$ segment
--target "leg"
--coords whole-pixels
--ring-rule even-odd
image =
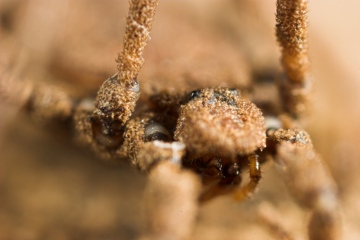
[[[283,240],[294,240],[297,238],[294,238],[292,232],[291,232],[284,226],[284,222],[286,221],[276,209],[270,203],[264,202],[259,205],[258,212],[259,218],[263,224],[267,227],[269,231],[276,239]]]
[[[282,65],[285,72],[285,77],[281,83],[281,97],[283,98],[284,110],[297,118],[300,114],[305,111],[312,85],[310,70],[310,63],[308,53],[307,20],[308,4],[308,0],[277,0],[276,25],[276,35],[282,49]]]
[[[242,200],[248,197],[251,197],[252,195],[256,190],[258,185],[261,178],[261,173],[260,164],[258,160],[258,156],[254,154],[248,157],[249,161],[249,168],[250,182],[242,188],[235,192],[234,197],[237,200]]]
[[[4,99],[6,101],[27,110],[36,120],[65,120],[70,119],[74,108],[74,100],[68,95],[64,89],[50,84],[38,84],[29,82],[27,79],[21,79],[7,72],[0,66],[0,100]]]
[[[118,67],[118,73],[104,82],[96,95],[94,115],[99,118],[104,118],[119,122],[124,125],[127,122],[135,108],[136,103],[140,95],[140,88],[137,80],[137,76],[143,64],[144,60],[142,56],[144,50],[150,37],[150,34],[157,4],[157,0],[131,0],[130,5],[129,12],[127,17],[126,28],[124,39],[124,45],[123,50],[119,55],[117,59]]]
[[[184,153],[184,145],[176,142],[172,143],[166,143],[158,141],[146,143],[142,146],[137,155],[138,163],[142,165],[142,169],[146,170],[149,174],[149,180],[145,192],[144,198],[147,230],[145,234],[141,239],[187,239],[191,233],[197,213],[201,185],[200,180],[195,173],[181,168],[181,158]]]
[[[309,136],[306,132],[299,130],[286,130],[280,129],[276,131],[268,131],[268,140],[276,143],[275,156],[275,161],[277,164],[279,172],[290,192],[300,204],[312,210],[312,214],[309,226],[309,239],[314,240],[332,240],[339,239],[340,214],[339,209],[337,191],[336,186],[334,182],[318,154],[314,150]]]

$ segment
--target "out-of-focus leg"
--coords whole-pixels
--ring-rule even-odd
[[[201,186],[200,180],[196,174],[188,170],[183,169],[180,164],[181,158],[184,153],[184,145],[178,142],[168,143],[157,141],[145,143],[139,150],[137,158],[141,168],[149,173],[148,183],[145,190],[144,202],[145,206],[145,214],[147,230],[141,239],[167,239],[171,240],[184,239],[188,238],[192,231],[198,210],[198,199],[200,194]]]
[[[296,117],[306,110],[306,105],[309,100],[309,96],[311,91],[312,85],[310,70],[310,62],[308,54],[308,36],[307,29],[308,25],[307,20],[308,4],[308,0],[277,0],[276,25],[276,35],[279,43],[282,49],[281,53],[282,57],[281,59],[283,68],[285,73],[285,77],[281,83],[281,95],[284,106],[284,110]]]
[[[286,130],[280,129],[276,131],[268,131],[269,140],[276,143],[276,152],[274,157],[278,167],[278,171],[283,179],[290,192],[300,204],[312,210],[312,215],[309,224],[309,239],[314,240],[332,240],[339,239],[340,231],[341,218],[338,201],[337,189],[336,185],[319,155],[315,151],[308,134],[304,131],[296,129],[290,129]]]

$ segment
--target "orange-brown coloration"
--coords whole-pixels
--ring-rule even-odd
[[[148,228],[145,236],[141,239],[184,239],[188,237],[192,231],[193,225],[196,219],[198,207],[197,201],[201,187],[198,177],[193,173],[189,171],[181,169],[180,166],[165,160],[153,168],[149,175],[149,182],[145,192],[145,200],[146,198],[145,210],[147,218],[146,223]]]
[[[265,223],[268,228],[273,235],[279,240],[295,240],[295,239],[289,231],[289,230],[284,227],[284,220],[285,220],[276,210],[273,206],[268,203],[264,202],[259,207],[258,212],[260,220],[264,223]]]
[[[249,154],[258,149],[265,148],[265,121],[260,110],[252,103],[247,100],[240,99],[237,93],[226,89],[205,89],[198,92],[198,96],[181,107],[180,114],[175,134],[175,139],[186,144],[189,151],[192,157],[196,158],[207,154],[224,156],[232,158],[239,154]]]
[[[143,64],[144,60],[142,57],[143,52],[150,37],[150,32],[152,28],[152,24],[154,19],[155,12],[158,2],[157,0],[131,0],[130,3],[129,13],[127,17],[126,27],[124,39],[124,44],[123,51],[119,54],[117,59],[118,67],[119,74],[117,78],[118,81],[124,83],[124,88],[130,88],[134,86],[134,82]]]
[[[178,165],[182,165],[181,161],[185,154],[185,145],[179,142],[165,143],[162,141],[155,140],[155,141],[148,142],[142,145],[137,154],[136,165],[142,172],[150,172],[151,168],[158,164],[161,161],[168,161]]]
[[[137,76],[144,62],[142,55],[147,42],[150,38],[150,33],[157,3],[157,0],[132,0],[130,3],[129,13],[127,20],[123,46],[123,50],[119,55],[117,60],[118,64],[118,73],[114,76],[105,81],[98,92],[95,102],[96,109],[93,113],[101,118],[106,118],[118,121],[122,124],[125,124],[134,110],[136,102],[139,98],[140,90],[138,85]]]
[[[277,22],[276,27],[276,35],[282,49],[282,63],[286,76],[282,83],[282,94],[285,101],[284,106],[287,111],[296,116],[305,111],[306,106],[312,86],[310,71],[310,61],[308,55],[307,19],[308,3],[306,0],[278,0],[276,18]]]
[[[140,96],[140,92],[125,87],[124,83],[118,81],[116,78],[117,74],[105,81],[98,92],[97,96],[95,100],[95,106],[94,115],[100,118],[105,118],[111,121],[118,121],[122,125],[126,123],[129,119],[131,115],[135,108],[136,102]]]
[[[123,51],[117,56],[118,72],[103,83],[94,99],[73,99],[70,94],[51,86],[37,87],[26,85],[22,90],[21,85],[5,81],[0,90],[0,95],[17,92],[21,95],[17,100],[38,118],[52,118],[72,120],[78,142],[89,146],[102,157],[118,161],[125,158],[136,168],[148,174],[149,180],[145,195],[146,221],[147,229],[141,239],[183,239],[189,236],[198,211],[198,204],[220,195],[231,194],[239,201],[252,196],[257,189],[261,176],[260,162],[273,158],[289,190],[299,203],[312,211],[309,229],[310,239],[333,240],[337,238],[340,224],[336,186],[313,147],[309,136],[294,120],[304,110],[310,87],[307,47],[307,1],[277,0],[277,36],[282,48],[282,62],[286,76],[280,97],[276,98],[277,91],[268,92],[269,87],[254,81],[250,87],[246,78],[238,77],[248,70],[245,64],[229,66],[236,74],[235,78],[212,59],[192,65],[186,63],[178,75],[185,76],[186,81],[180,81],[181,87],[159,92],[147,89],[144,99],[139,100],[146,106],[135,107],[140,95],[140,89],[137,78],[144,61],[142,54],[149,39],[157,0],[132,0],[127,18]],[[249,170],[250,181],[241,188],[242,172],[245,168]],[[245,92],[238,89],[214,87],[212,81],[219,86],[248,86]],[[218,67],[203,74],[195,71],[206,69],[211,62]],[[290,239],[290,235],[278,228],[274,230],[285,239]],[[189,86],[194,87],[200,86],[205,88],[185,94]],[[229,64],[236,59],[230,52],[228,60],[222,63]],[[222,79],[207,79],[220,72]],[[278,227],[277,221],[266,220],[274,228]],[[166,82],[173,81],[172,74],[167,74]],[[267,125],[262,111],[272,116],[267,118]],[[222,50],[218,50],[208,56],[217,56]],[[195,54],[197,60],[203,58],[202,54]],[[189,69],[194,70],[194,74],[188,74]],[[261,110],[253,102],[260,103]],[[170,68],[162,71],[169,73]],[[162,89],[162,84],[156,87]]]
[[[64,90],[59,87],[51,85],[47,85],[35,84],[23,79],[20,80],[14,76],[10,76],[7,72],[0,72],[1,81],[0,82],[0,95],[7,101],[20,106],[24,106],[31,110],[32,114],[37,120],[60,119],[64,120],[72,116],[74,104],[72,100]]]
[[[124,133],[124,144],[118,149],[117,154],[125,157],[129,157],[133,166],[139,167],[138,159],[137,156],[138,152],[147,141],[146,138],[146,129],[148,125],[154,122],[161,124],[162,122],[162,117],[158,116],[153,113],[148,113],[141,116],[142,117],[137,117],[131,120],[127,123],[125,132]]]
[[[35,87],[28,104],[31,109],[33,109],[33,114],[36,118],[45,119],[65,119],[71,117],[73,110],[73,103],[71,98],[61,89],[56,87],[44,86]]]
[[[21,106],[26,104],[30,97],[33,91],[33,84],[30,83],[26,81],[20,81],[14,76],[12,76],[8,73],[3,70],[5,69],[0,69],[0,75],[1,79],[0,84],[0,96],[7,101],[14,104]]]
[[[311,240],[322,239],[334,240],[339,239],[340,231],[340,217],[337,188],[329,172],[324,166],[320,157],[314,149],[308,134],[304,131],[300,130],[285,130],[281,129],[274,132],[269,132],[269,140],[277,142],[276,153],[274,156],[276,162],[281,176],[292,194],[300,204],[312,210],[312,214],[309,226],[309,236]],[[319,229],[323,230],[320,233]]]
[[[248,157],[249,161],[249,168],[250,182],[242,188],[236,191],[234,195],[235,199],[240,201],[252,196],[252,195],[256,190],[261,179],[261,173],[260,164],[258,160],[258,156],[256,155],[251,155]]]
[[[76,138],[77,142],[83,145],[87,145],[91,147],[95,152],[105,159],[120,159],[126,157],[122,155],[119,156],[116,152],[117,148],[122,145],[123,141],[123,136],[124,129],[120,124],[116,124],[116,122],[106,121],[102,121],[98,118],[94,117],[93,112],[94,107],[93,104],[93,100],[87,99],[80,103],[76,109],[73,117],[74,125],[76,133]]]

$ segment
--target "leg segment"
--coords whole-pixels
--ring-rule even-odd
[[[264,202],[262,203],[261,203],[258,209],[258,214],[260,219],[267,227],[270,233],[279,240],[294,240],[297,238],[294,238],[292,234],[284,225],[284,221],[287,221],[279,213],[270,203]]]
[[[117,60],[118,64],[118,73],[104,82],[99,90],[96,98],[94,115],[100,118],[105,118],[125,124],[134,110],[137,101],[140,95],[139,85],[137,80],[137,76],[143,64],[144,60],[142,57],[143,52],[147,43],[150,38],[150,34],[157,4],[157,0],[131,0],[130,5],[129,12],[127,17],[126,28],[124,39],[124,46],[123,50],[119,55]]]
[[[137,158],[143,169],[149,173],[149,180],[145,192],[145,197],[144,201],[145,205],[146,221],[147,229],[146,234],[140,239],[187,239],[191,233],[197,213],[198,207],[198,201],[201,185],[200,180],[195,173],[181,168],[180,160],[184,152],[184,145],[178,142],[166,143],[158,141],[145,143],[138,152]]]
[[[74,108],[74,100],[67,94],[65,90],[57,86],[49,84],[42,84],[44,85],[29,82],[26,78],[24,79],[7,72],[0,65],[0,100],[4,99],[4,100],[17,106],[25,109],[37,120],[66,120],[72,117],[71,116]]]
[[[324,165],[321,159],[314,149],[308,134],[301,130],[286,130],[280,129],[276,131],[268,131],[268,139],[274,143],[276,147],[275,152],[275,161],[278,167],[278,170],[290,192],[300,204],[312,210],[312,214],[309,226],[309,240],[332,240],[339,239],[339,235],[340,217],[336,185]]]
[[[284,110],[296,117],[306,109],[306,104],[308,100],[311,87],[310,63],[308,53],[307,19],[308,5],[308,0],[277,0],[276,27],[276,35],[282,49],[282,63],[285,73],[285,78],[281,83],[281,97],[283,98]]]
[[[261,178],[261,173],[260,164],[258,160],[258,156],[254,154],[248,157],[249,161],[249,168],[250,182],[242,188],[235,192],[234,197],[237,200],[242,200],[248,197],[251,197],[252,195],[256,190],[258,185]]]

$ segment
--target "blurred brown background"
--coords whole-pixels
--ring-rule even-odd
[[[125,164],[110,164],[99,159],[91,153],[72,144],[70,136],[43,122],[37,121],[19,111],[17,105],[10,105],[0,100],[0,239],[133,239],[139,236],[143,228],[142,215],[142,194],[147,178]],[[193,1],[168,0],[160,1],[150,42],[145,52],[146,62],[139,77],[144,97],[163,88],[176,87],[194,89],[208,85],[235,86],[239,87],[248,85],[252,74],[278,68],[279,51],[274,34],[275,1],[245,0],[215,0]],[[0,0],[1,29],[0,36],[0,63],[12,63],[14,75],[34,81],[61,85],[76,97],[87,96],[94,93],[103,80],[116,72],[115,56],[121,48],[128,2],[121,0],[94,1],[84,0],[71,1],[43,0]],[[315,146],[323,157],[338,184],[343,211],[344,239],[360,239],[359,173],[360,133],[358,126],[359,115],[360,39],[360,2],[350,0],[312,0],[310,4],[309,20],[310,24],[310,52],[312,60],[315,84],[314,100],[311,113],[304,123],[312,136]],[[309,213],[296,205],[277,176],[272,163],[266,163],[263,167],[264,177],[259,192],[249,201],[238,203],[228,197],[218,198],[202,207],[191,239],[276,239],[267,232],[256,216],[257,208],[261,202],[267,201],[273,204],[299,239],[305,239]],[[244,182],[249,179],[244,171]]]

